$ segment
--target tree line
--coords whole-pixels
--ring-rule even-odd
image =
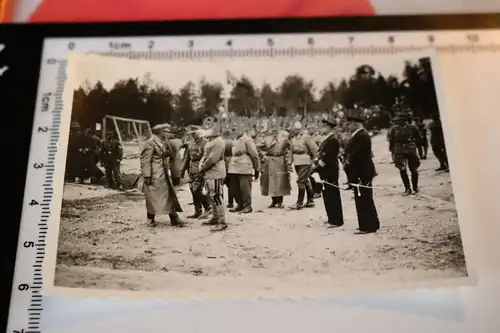
[[[392,75],[385,77],[369,64],[364,64],[357,67],[351,77],[342,79],[338,84],[330,82],[323,87],[316,87],[314,83],[298,75],[288,75],[277,88],[267,84],[260,87],[254,85],[248,77],[232,78],[227,106],[230,113],[239,116],[280,116],[322,114],[332,112],[340,106],[347,109],[357,105],[363,108],[379,110],[378,116],[388,120],[395,111],[394,104],[403,97],[415,116],[427,118],[438,112],[438,108],[434,80],[432,75],[430,58],[422,58],[415,62],[407,61],[402,69],[402,79]],[[104,115],[110,115],[149,121],[152,125],[167,122],[179,127],[201,123],[207,116],[216,116],[225,105],[224,84],[203,79],[199,83],[188,82],[178,91],[173,91],[168,87],[153,81],[148,73],[142,78],[131,78],[116,82],[112,88],[108,90],[99,82],[92,84],[86,82],[74,92],[72,120],[89,127],[101,121]]]

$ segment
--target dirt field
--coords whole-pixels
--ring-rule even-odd
[[[146,225],[143,196],[121,194],[101,188],[66,185],[64,196],[55,284],[59,286],[102,289],[140,290],[195,291],[199,294],[229,294],[234,291],[257,295],[300,290],[300,294],[315,294],[342,287],[350,287],[372,283],[398,283],[404,281],[418,282],[442,278],[466,276],[466,272],[455,207],[444,202],[431,200],[424,195],[452,203],[453,197],[449,173],[436,173],[437,162],[430,151],[428,160],[422,161],[421,172],[421,196],[403,197],[398,172],[391,163],[384,134],[374,137],[373,142],[379,176],[375,179],[375,186],[379,186],[375,199],[381,222],[381,229],[377,234],[355,235],[357,222],[352,192],[342,192],[345,225],[338,229],[326,229],[322,199],[318,199],[315,208],[298,211],[267,209],[270,199],[260,195],[258,182],[253,185],[254,214],[245,215],[228,213],[229,228],[225,232],[213,234],[197,220],[192,220],[188,228],[177,229],[164,224],[153,229]],[[181,186],[178,194],[186,216],[192,211],[190,194],[186,186]],[[293,204],[297,195],[294,191],[291,196],[285,198],[285,205]]]

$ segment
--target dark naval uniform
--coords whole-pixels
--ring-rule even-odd
[[[440,166],[435,171],[448,171],[449,167],[447,155],[444,138],[444,135],[441,122],[438,115],[434,117],[434,118],[430,126],[430,139],[431,147],[435,156],[439,160]]]
[[[314,170],[318,172],[320,178],[324,183],[322,190],[322,195],[328,219],[327,223],[333,227],[338,227],[344,224],[342,205],[339,184],[339,158],[340,143],[334,132],[324,138],[321,143],[316,156],[313,161]],[[333,120],[326,120],[321,121],[332,128],[336,126],[336,124]]]
[[[399,169],[401,178],[407,194],[411,194],[412,188],[415,193],[419,192],[418,185],[418,169],[420,165],[420,160],[417,153],[417,143],[419,140],[419,131],[416,126],[407,123],[408,115],[402,114],[397,116],[396,123],[391,130],[391,142],[393,143],[394,161],[395,166]],[[411,186],[407,171],[407,166],[411,174]]]
[[[360,233],[371,233],[375,232],[380,228],[380,224],[376,208],[374,203],[372,183],[373,179],[376,175],[376,171],[373,159],[371,140],[370,136],[361,124],[351,135],[346,147],[345,151],[344,170],[347,176],[348,182],[354,191],[354,197],[356,208]],[[361,123],[363,118],[361,114],[353,110],[347,113],[346,118],[348,121]]]
[[[208,140],[204,138],[194,138],[187,146],[181,170],[181,179],[187,170],[189,178],[189,185],[193,200],[195,211],[193,215],[189,216],[189,218],[197,218],[201,216],[203,207],[207,211],[211,210],[208,198],[203,194],[204,182],[203,175],[199,173],[199,165],[204,153],[204,148]]]
[[[123,183],[122,176],[120,170],[120,166],[123,156],[123,150],[119,141],[109,133],[105,141],[102,142],[100,152],[100,160],[105,169],[107,182],[109,187],[112,188],[118,187],[119,189],[123,189]]]

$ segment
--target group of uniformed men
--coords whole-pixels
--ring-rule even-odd
[[[422,119],[418,117],[414,119],[410,110],[404,105],[399,105],[397,112],[393,120],[393,124],[389,130],[387,136],[389,144],[389,150],[392,156],[392,161],[398,170],[407,195],[419,193],[419,168],[422,160],[427,158],[428,145],[427,128]],[[431,148],[439,162],[439,167],[434,171],[449,171],[449,167],[444,139],[444,136],[439,114],[435,114],[429,127]],[[411,172],[408,176],[407,168]]]
[[[353,189],[360,234],[373,233],[381,227],[373,199],[372,179],[377,175],[373,161],[370,136],[363,124],[363,112],[357,108],[345,111],[346,122],[341,130],[332,118],[323,118],[320,130],[305,128],[298,121],[287,133],[271,125],[268,131],[251,136],[247,131],[229,130],[219,132],[214,128],[207,130],[196,128],[188,132],[190,140],[185,142],[173,136],[171,126],[167,124],[156,125],[152,130],[152,135],[142,148],[140,161],[146,199],[147,217],[151,225],[156,225],[155,216],[161,214],[168,214],[172,225],[181,227],[186,225],[178,215],[182,210],[174,188],[187,173],[195,211],[189,218],[212,217],[201,224],[211,226],[213,232],[226,230],[226,207],[231,212],[245,214],[252,213],[252,182],[260,178],[260,193],[271,198],[269,208],[284,208],[284,197],[291,194],[291,172],[297,173],[298,200],[289,209],[297,210],[314,207],[316,198],[322,197],[327,217],[326,225],[331,228],[341,227],[344,223],[340,190]],[[112,131],[102,141],[88,129],[83,134],[78,123],[73,123],[70,132],[66,174],[67,180],[79,182],[90,181],[99,173],[96,163],[102,163],[110,187],[124,189],[119,165],[123,156],[122,146]],[[417,118],[414,124],[411,114],[404,105],[396,105],[398,108],[388,133],[389,148],[394,164],[399,170],[406,194],[418,193],[418,170],[421,159],[426,159],[428,147],[427,129],[422,120]],[[441,164],[436,171],[449,170],[441,122],[437,114],[429,127],[431,148]],[[339,185],[340,166],[341,162],[348,181],[346,189]],[[227,206],[224,201],[224,184],[227,188]],[[313,173],[318,173],[321,183],[314,180]],[[180,155],[181,148],[185,148],[184,157]]]
[[[82,132],[79,123],[73,122],[70,129],[68,145],[66,171],[66,182],[86,183],[89,184],[95,182],[103,176],[102,172],[97,165],[100,164],[104,167],[107,181],[110,188],[123,189],[122,175],[120,171],[120,164],[123,157],[123,152],[121,144],[112,131],[107,132],[104,140],[102,140],[89,128]]]
[[[359,234],[373,233],[379,229],[380,225],[373,198],[372,181],[376,174],[371,147],[371,137],[363,126],[362,110],[354,109],[346,113],[345,129],[349,135],[344,146],[339,139],[336,120],[323,119],[320,133],[315,137],[310,134],[311,129],[304,128],[298,122],[288,133],[272,126],[264,135],[250,136],[247,131],[227,130],[220,133],[214,128],[207,130],[196,129],[189,132],[191,139],[187,144],[181,168],[181,179],[187,171],[195,212],[188,218],[201,218],[212,215],[203,225],[211,226],[211,232],[226,230],[226,207],[231,212],[245,214],[252,213],[252,181],[260,178],[261,195],[272,197],[269,208],[284,208],[283,197],[291,194],[290,175],[294,170],[297,174],[298,196],[295,204],[289,207],[295,210],[313,207],[320,187],[328,219],[325,223],[332,228],[341,227],[344,223],[340,192],[343,188],[339,185],[340,159],[348,179],[348,189],[354,190],[359,224]],[[155,216],[159,214],[168,214],[172,225],[180,227],[185,225],[177,213],[182,211],[169,171],[169,161],[176,159],[176,150],[168,139],[171,128],[167,123],[152,127],[153,135],[144,146],[141,155],[141,172],[144,179],[144,191],[146,198],[147,217],[150,224],[156,225]],[[317,172],[323,184],[313,185],[312,175]],[[224,203],[224,184],[228,189],[228,203]]]

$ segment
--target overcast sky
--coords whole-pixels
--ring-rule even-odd
[[[405,54],[345,57],[332,57],[256,58],[210,61],[179,61],[133,60],[93,55],[77,55],[77,74],[76,81],[81,83],[88,81],[93,84],[100,80],[107,89],[111,88],[117,81],[130,78],[143,78],[145,74],[149,72],[153,81],[167,86],[176,92],[188,82],[191,81],[196,84],[204,77],[211,82],[218,82],[225,84],[228,71],[238,78],[244,75],[250,79],[256,87],[260,87],[265,83],[270,83],[275,89],[289,75],[296,74],[313,81],[318,91],[330,80],[337,84],[343,78],[348,78],[354,74],[356,67],[363,64],[369,64],[385,76],[394,75],[400,77],[406,60],[414,61],[427,54],[419,53]]]

